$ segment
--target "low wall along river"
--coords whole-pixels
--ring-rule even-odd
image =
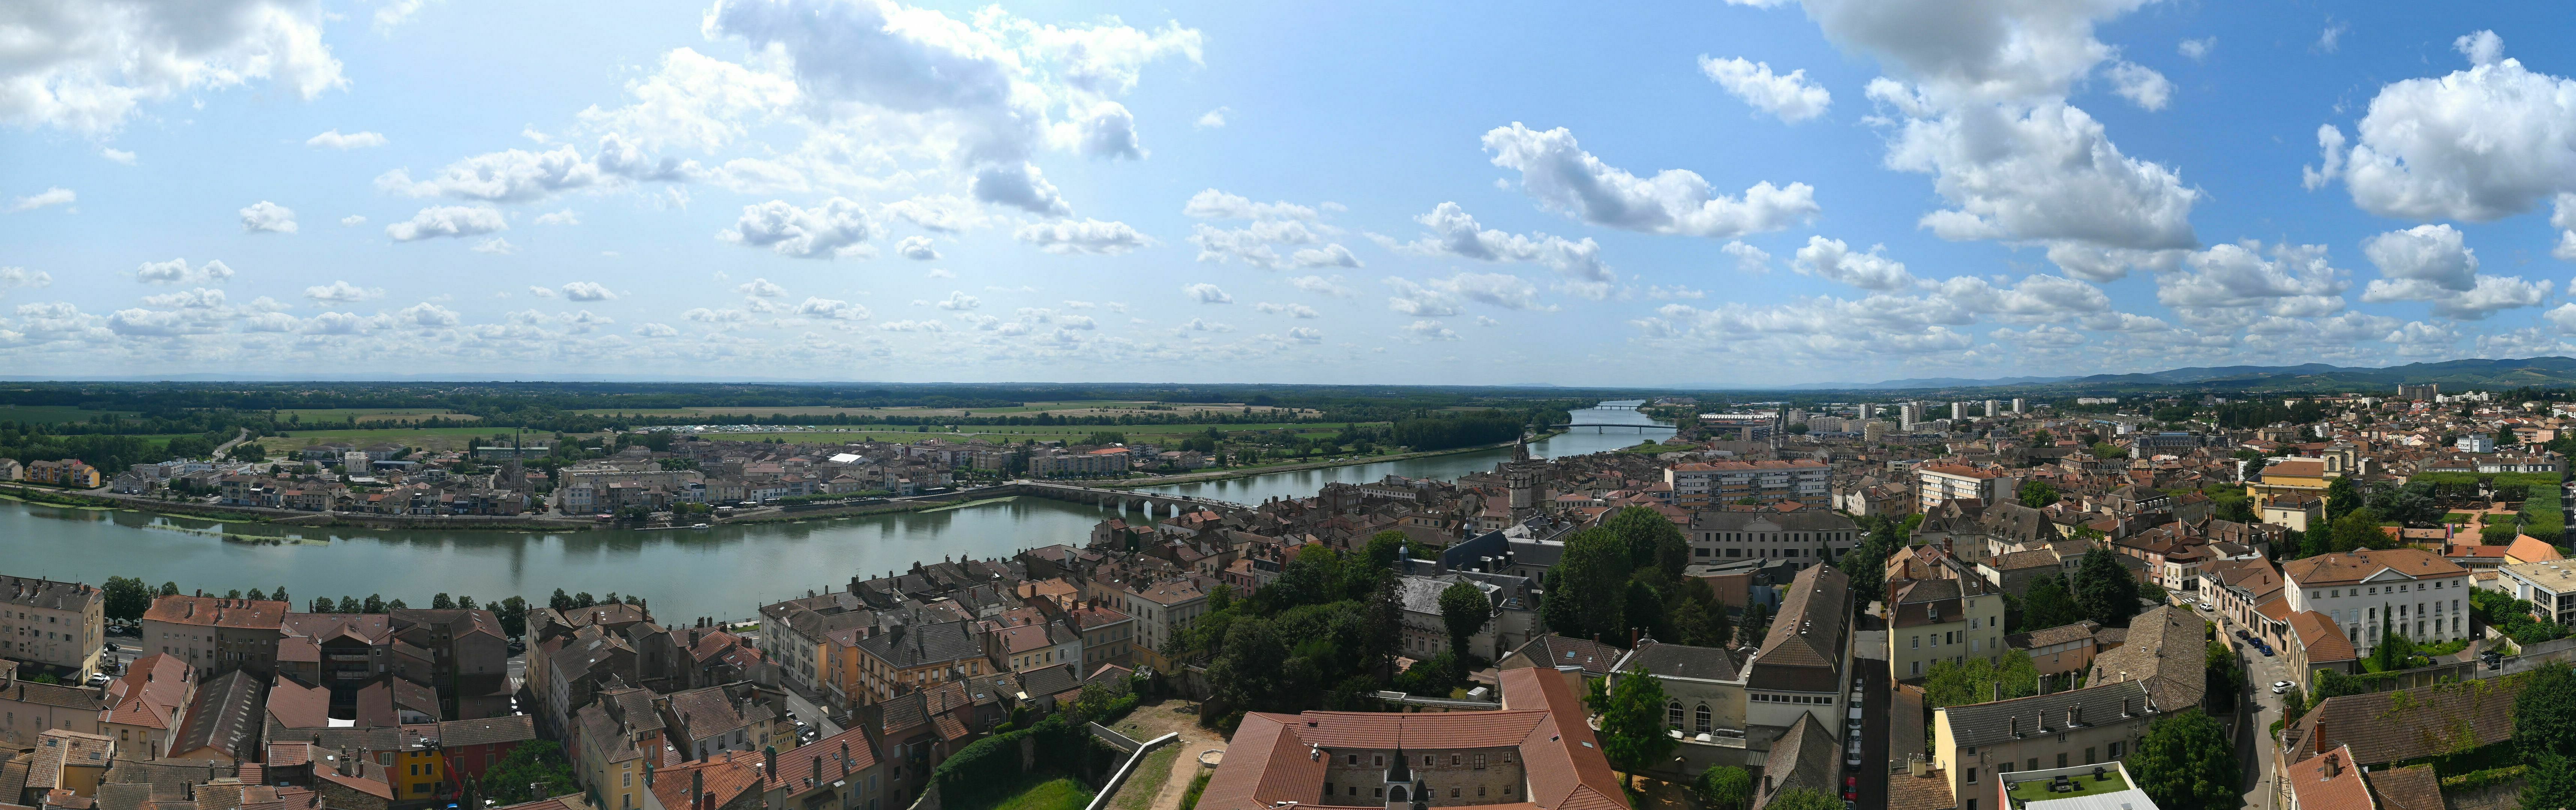
[[[515,594],[540,602],[553,591],[634,594],[649,599],[655,614],[673,622],[696,616],[747,618],[758,605],[814,590],[844,587],[851,575],[905,569],[916,560],[1004,556],[1029,547],[1085,543],[1091,527],[1116,509],[1028,497],[957,508],[800,522],[667,530],[597,530],[561,533],[459,530],[381,530],[226,523],[117,510],[65,508],[0,500],[0,573],[97,583],[110,576],[133,576],[152,584],[173,581],[184,591],[285,587],[300,607],[314,597],[379,594],[425,608],[436,591],[491,601]],[[1466,453],[1139,490],[1256,504],[1267,498],[1310,496],[1326,482],[1372,482],[1390,474],[1445,479],[1490,468],[1510,455],[1507,449]],[[1671,435],[1668,429],[1577,429],[1531,445],[1534,456],[1589,454]]]

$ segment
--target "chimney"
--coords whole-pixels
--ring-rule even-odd
[[[2341,771],[2339,754],[2330,753],[2326,757],[2324,766],[2326,778],[2330,779],[2340,775]]]

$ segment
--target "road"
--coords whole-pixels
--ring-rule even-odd
[[[2277,745],[2270,739],[2269,724],[2283,717],[2283,696],[2272,694],[2269,684],[2292,679],[2285,659],[2277,655],[2265,656],[2252,646],[2235,639],[2234,632],[2242,627],[2224,614],[2201,611],[2202,616],[2218,621],[2220,635],[2238,654],[2245,667],[2248,694],[2240,698],[2239,706],[2253,708],[2254,712],[2241,723],[2237,741],[2239,762],[2245,766],[2242,806],[2254,810],[2268,810],[2276,805],[2273,759],[2277,753]]]
[[[845,729],[832,720],[828,713],[824,712],[799,689],[791,685],[786,690],[788,703],[791,714],[794,718],[819,726],[819,739],[840,734]]]
[[[247,428],[242,428],[235,438],[220,445],[214,449],[210,456],[218,458],[222,457],[233,447],[249,438]]]
[[[1863,713],[1864,723],[1862,735],[1864,748],[1860,766],[1852,771],[1860,780],[1854,807],[1875,810],[1886,807],[1889,775],[1891,720],[1891,682],[1887,662],[1883,660],[1854,658],[1851,663],[1858,668],[1864,695]]]

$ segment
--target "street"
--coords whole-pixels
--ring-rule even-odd
[[[789,708],[794,718],[817,726],[820,731],[816,739],[830,737],[842,733],[843,727],[833,721],[827,713],[822,711],[798,688],[792,685],[787,685],[782,682],[785,686]]]
[[[2278,747],[2269,737],[2269,725],[2283,716],[2283,696],[2271,694],[2270,683],[2291,679],[2288,666],[2280,655],[2264,656],[2252,646],[2235,638],[2234,632],[2241,627],[2221,613],[2199,612],[2218,623],[2221,640],[2237,651],[2239,657],[2245,664],[2247,695],[2240,704],[2255,707],[2253,715],[2244,721],[2237,737],[2238,760],[2245,765],[2243,807],[2264,810],[2276,806],[2272,763]]]
[[[1854,770],[1859,779],[1855,808],[1882,808],[1886,807],[1889,773],[1890,716],[1892,683],[1886,660],[1854,658],[1852,662],[1861,678],[1864,697],[1863,713],[1864,723],[1862,735],[1864,747],[1861,765]]]

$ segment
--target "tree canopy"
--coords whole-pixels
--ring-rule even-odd
[[[1598,714],[1604,755],[1619,771],[1634,774],[1664,760],[1680,742],[1666,733],[1666,704],[1668,700],[1661,681],[1640,667],[1621,674],[1605,689],[1596,687],[1590,700]]]
[[[2115,558],[2115,553],[2106,549],[2086,554],[2078,568],[2073,584],[2075,602],[2082,609],[2084,616],[2108,627],[2127,627],[2130,618],[2140,611],[2138,583],[2134,575]]]
[[[2193,708],[2155,720],[2126,763],[2143,791],[2163,810],[2228,810],[2242,805],[2241,770],[2233,751],[2218,722]]]

